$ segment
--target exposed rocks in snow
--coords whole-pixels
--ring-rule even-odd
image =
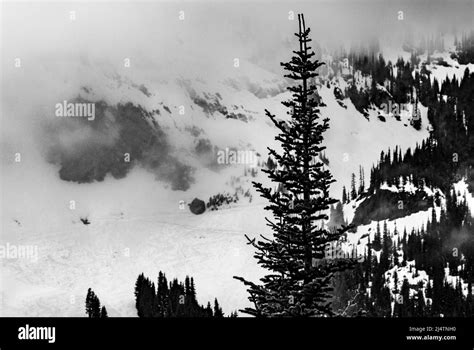
[[[413,193],[409,193],[402,191],[397,193],[387,190],[382,189],[373,194],[372,196],[368,197],[359,204],[355,212],[353,223],[357,225],[370,223],[372,220],[379,221],[388,219],[391,220],[409,215],[420,211],[424,211],[431,207],[433,201],[432,197],[428,196],[425,192],[421,191]]]
[[[198,215],[204,213],[206,209],[206,205],[205,202],[197,198],[195,198],[189,205],[190,211],[194,214]]]
[[[90,222],[87,217],[81,217],[80,220],[84,225],[89,225],[90,223]]]

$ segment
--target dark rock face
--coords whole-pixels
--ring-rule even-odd
[[[344,95],[340,88],[339,87],[335,87],[333,90],[334,95],[337,100],[342,100],[344,99]]]
[[[62,180],[83,183],[88,183],[96,181],[103,181],[108,174],[118,179],[124,178],[134,165],[139,165],[156,174],[157,178],[170,184],[173,190],[186,190],[194,180],[192,168],[182,163],[173,156],[167,137],[153,117],[153,113],[149,112],[138,106],[129,103],[112,106],[101,101],[95,103],[95,119],[90,121],[84,118],[67,118],[57,119],[45,127],[46,137],[49,141],[47,158],[49,162],[60,165],[59,175]],[[80,99],[71,102],[88,102]]]
[[[244,122],[248,122],[248,117],[242,113],[228,113],[226,116],[227,119],[234,119],[239,120]]]
[[[402,217],[410,215],[417,212],[429,209],[432,205],[433,201],[433,197],[429,196],[423,191],[418,191],[414,193],[401,192],[399,193],[386,190],[378,190],[376,193],[365,198],[356,209],[352,224],[356,225],[365,225],[373,221],[393,220]]]
[[[95,103],[96,118],[92,121],[82,118],[59,119],[47,130],[51,137],[51,142],[48,155],[50,162],[60,165],[59,175],[62,180],[83,183],[89,183],[95,181],[102,181],[108,173],[115,178],[123,178],[136,163],[144,160],[146,152],[151,148],[158,148],[161,152],[160,162],[168,152],[169,147],[164,134],[161,129],[150,122],[150,118],[143,109],[130,103],[123,105],[111,106],[102,101]]]
[[[80,220],[84,225],[89,225],[90,223],[90,222],[87,217],[85,218],[81,217]]]
[[[189,206],[191,212],[197,215],[201,214],[205,212],[206,206],[205,202],[197,198],[195,198],[191,203]]]
[[[194,103],[199,106],[203,109],[204,113],[212,115],[216,112],[221,112],[224,116],[228,114],[227,108],[220,103],[220,98],[216,95],[212,95],[205,93],[204,94],[204,98],[196,95],[193,99]]]

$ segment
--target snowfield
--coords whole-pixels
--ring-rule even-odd
[[[217,297],[227,314],[236,309],[247,306],[245,288],[232,276],[239,275],[258,280],[260,271],[252,257],[253,251],[246,243],[245,234],[254,235],[267,232],[264,220],[263,204],[249,203],[196,216],[187,209],[180,209],[179,202],[183,199],[187,204],[195,197],[193,192],[172,191],[155,179],[154,175],[137,167],[125,179],[117,180],[109,177],[103,182],[84,185],[60,181],[52,165],[29,163],[25,159],[23,163],[11,164],[4,168],[4,173],[9,175],[3,193],[2,223],[1,246],[33,246],[37,248],[37,259],[23,258],[0,259],[1,267],[0,295],[2,295],[2,316],[84,316],[84,297],[89,287],[94,289],[111,316],[135,316],[134,284],[141,271],[154,280],[160,270],[165,272],[169,279],[176,277],[183,279],[187,275],[193,276],[197,286],[199,302],[206,303]],[[90,225],[84,225],[79,218],[88,218]],[[219,173],[208,181],[218,181]],[[70,207],[70,200],[74,200],[75,210]]]
[[[155,281],[159,270],[166,272],[169,278],[176,277],[183,279],[187,275],[193,276],[197,285],[198,301],[204,304],[217,297],[227,313],[247,305],[245,288],[231,276],[240,275],[254,279],[258,278],[260,272],[252,257],[253,251],[245,243],[243,223],[248,228],[249,221],[258,222],[263,213],[260,207],[249,207],[213,212],[199,217],[187,212],[181,212],[145,217],[117,219],[113,218],[98,220],[87,226],[80,224],[72,225],[67,229],[54,232],[41,230],[17,232],[15,239],[10,239],[11,244],[38,245],[38,262],[2,259],[2,281],[3,307],[2,316],[84,316],[85,293],[89,287],[93,288],[112,316],[136,316],[134,296],[134,286],[136,279],[142,271]],[[264,232],[265,228],[256,227],[252,231]]]

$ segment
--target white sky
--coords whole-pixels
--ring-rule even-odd
[[[297,23],[288,20],[288,11],[304,12],[308,25],[312,28],[314,41],[325,44],[338,44],[378,37],[387,45],[403,38],[410,32],[426,35],[439,30],[447,32],[457,29],[474,28],[473,0],[456,1],[404,1],[382,0],[362,1],[356,0],[316,1],[273,1],[267,0],[245,1],[230,0],[222,1],[102,1],[22,2],[2,1],[1,27],[2,31],[1,49],[4,60],[22,56],[58,56],[62,55],[106,58],[140,56],[151,59],[179,54],[179,47],[185,46],[191,54],[202,54],[216,57],[231,51],[238,57],[272,56],[288,50],[283,44],[291,38]],[[76,11],[76,21],[69,21],[69,11]],[[404,21],[397,21],[398,11],[404,11]],[[185,20],[180,22],[178,15],[182,9],[185,13]]]

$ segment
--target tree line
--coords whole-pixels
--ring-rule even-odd
[[[219,318],[224,316],[222,309],[217,300],[215,299],[212,307],[209,301],[206,306],[200,305],[197,300],[195,283],[192,277],[186,276],[185,281],[181,282],[175,278],[169,283],[164,273],[160,271],[158,275],[157,284],[145,277],[143,273],[139,275],[135,284],[135,304],[138,317],[150,318],[159,317],[157,318],[178,317],[214,317]],[[237,316],[236,312],[232,312],[230,316],[235,317]]]

